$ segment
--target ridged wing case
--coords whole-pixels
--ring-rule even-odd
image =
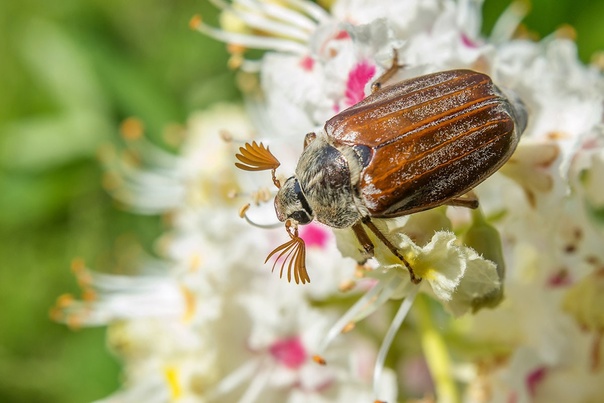
[[[330,141],[336,147],[344,145],[367,148],[371,157],[366,161],[356,190],[373,217],[394,217],[432,208],[469,191],[489,176],[508,160],[516,146],[523,127],[518,128],[517,120],[521,120],[520,125],[526,125],[526,119],[517,117],[518,111],[486,75],[468,70],[451,70],[414,78],[383,88],[327,121],[325,129]]]

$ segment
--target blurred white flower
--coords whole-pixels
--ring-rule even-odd
[[[178,157],[158,150],[139,135],[130,136],[128,159],[107,152],[108,188],[115,198],[138,213],[169,215],[171,228],[157,243],[162,260],[146,260],[139,276],[100,274],[76,266],[84,292],[81,301],[67,295],[58,300],[55,318],[75,326],[110,324],[109,344],[124,360],[125,384],[108,402],[229,401],[340,402],[424,398],[413,393],[433,394],[441,401],[493,402],[564,401],[596,401],[602,392],[600,357],[603,307],[598,302],[603,262],[602,186],[604,83],[601,73],[578,62],[573,41],[554,35],[537,42],[512,37],[524,11],[516,2],[502,16],[489,40],[481,36],[480,0],[335,1],[330,13],[307,0],[215,2],[223,11],[218,29],[194,16],[190,26],[229,44],[231,66],[260,77],[260,87],[246,93],[247,116],[241,107],[218,105],[189,118],[186,138]],[[238,147],[249,139],[262,140],[281,161],[279,175],[293,172],[306,133],[320,129],[326,120],[369,94],[371,81],[390,66],[394,49],[406,67],[397,73],[396,80],[448,69],[469,68],[487,73],[510,97],[519,96],[527,106],[529,122],[519,147],[507,165],[476,189],[482,208],[472,213],[458,208],[441,208],[394,220],[374,222],[423,280],[418,286],[411,282],[406,266],[375,238],[375,259],[366,261],[351,230],[334,230],[316,223],[298,228],[306,246],[310,285],[288,284],[262,262],[270,252],[288,239],[283,230],[263,230],[247,224],[237,213],[238,206],[250,202],[247,218],[262,227],[275,223],[270,175],[238,171],[233,164]],[[429,368],[416,372],[418,388],[411,387],[390,368]],[[268,51],[256,60],[246,56],[250,47]]]

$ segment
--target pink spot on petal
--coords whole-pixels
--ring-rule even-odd
[[[563,269],[551,276],[547,280],[547,286],[553,288],[562,287],[567,286],[571,284],[571,279],[567,270]]]
[[[288,338],[278,340],[269,347],[269,350],[274,359],[280,364],[290,369],[297,369],[307,360],[307,353],[299,337],[295,336]]]
[[[467,47],[470,48],[474,48],[478,47],[478,44],[471,39],[464,33],[462,33],[461,38],[462,44]]]
[[[350,35],[348,31],[344,30],[342,30],[338,32],[337,33],[334,37],[334,39],[339,40],[350,39]]]
[[[351,106],[361,101],[365,96],[364,90],[366,85],[375,74],[375,66],[365,61],[361,61],[349,72],[345,94],[345,102],[347,106]]]
[[[315,61],[312,57],[308,56],[304,56],[300,61],[300,67],[304,70],[308,72],[312,71]]]
[[[341,109],[340,110],[340,106],[336,103],[334,103],[332,107],[333,113],[335,114],[339,113]]]
[[[547,367],[540,367],[530,372],[526,379],[526,384],[530,395],[533,397],[535,396],[537,387],[544,379],[547,373]]]
[[[305,242],[307,246],[311,247],[315,247],[324,248],[327,244],[330,237],[329,231],[323,226],[319,224],[314,223],[310,223],[310,224],[300,227],[300,236]]]

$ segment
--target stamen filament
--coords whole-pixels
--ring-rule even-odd
[[[246,222],[253,226],[260,228],[267,229],[274,229],[278,228],[282,226],[282,222],[278,222],[271,224],[260,224],[253,221],[248,217],[246,213],[244,213],[242,217],[246,220]]]
[[[231,392],[243,383],[252,377],[253,374],[257,371],[260,364],[259,360],[250,360],[252,361],[247,361],[242,365],[221,379],[219,383],[206,393],[209,401]]]
[[[232,32],[228,32],[220,29],[214,28],[204,23],[201,20],[197,20],[194,25],[194,29],[217,40],[222,42],[241,45],[248,48],[262,49],[288,53],[303,54],[307,54],[307,49],[305,44],[300,43],[290,40],[254,35],[243,34]]]
[[[285,23],[289,26],[294,26],[302,30],[313,32],[316,28],[316,22],[301,13],[274,3],[268,3],[255,0],[238,0],[236,5],[246,7],[257,12],[260,11],[268,17],[281,22]],[[239,13],[246,12],[239,9],[235,10],[230,4],[222,0],[210,0],[210,2],[220,9]]]
[[[376,360],[373,377],[373,382],[374,394],[377,398],[380,394],[380,390],[381,378],[386,358],[394,338],[400,328],[410,309],[420,288],[420,285],[412,285],[411,291],[405,298],[401,304],[381,344]]]
[[[518,0],[512,2],[505,10],[497,20],[492,30],[490,37],[491,41],[495,43],[501,43],[510,40],[522,20],[527,14],[529,10],[528,1]]]
[[[266,3],[255,0],[241,0],[240,3],[263,10],[266,15],[288,24],[296,26],[300,29],[312,32],[316,29],[317,23],[303,14],[281,6],[281,5],[273,3]]]
[[[394,293],[399,287],[403,281],[403,278],[398,274],[392,278],[385,282],[384,290],[380,293],[376,300],[372,304],[371,309],[361,313],[355,320],[358,321],[366,317],[375,311],[378,307],[382,306],[385,302],[391,298]]]
[[[322,8],[316,4],[312,2],[300,0],[284,0],[284,3],[288,3],[292,5],[294,9],[299,9],[305,12],[305,13],[321,23],[326,22],[330,20],[330,15]]]
[[[274,365],[271,365],[267,368],[263,368],[252,380],[242,396],[239,400],[239,403],[254,403],[258,398],[270,378]]]
[[[295,39],[305,43],[309,40],[309,32],[301,30],[299,28],[279,22],[256,13],[251,13],[230,7],[228,10],[238,17],[250,27],[251,27],[278,37],[285,37],[291,39]]]
[[[327,348],[335,338],[339,336],[346,327],[355,319],[364,317],[368,315],[376,309],[378,306],[371,302],[373,298],[384,290],[385,286],[383,282],[379,282],[370,290],[361,297],[329,330],[320,345],[317,355],[322,356]],[[367,309],[364,316],[360,314],[363,309]]]

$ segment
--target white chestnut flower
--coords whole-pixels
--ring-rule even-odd
[[[523,16],[516,3],[503,14],[490,38],[481,37],[480,1],[462,0],[335,1],[330,12],[307,0],[235,0],[213,2],[222,8],[221,27],[212,27],[196,16],[190,26],[229,45],[231,67],[259,76],[259,86],[246,94],[247,116],[241,107],[216,106],[191,117],[179,156],[162,152],[140,139],[132,143],[145,165],[109,158],[111,193],[132,210],[146,214],[170,214],[171,229],[157,243],[162,260],[148,260],[142,263],[144,276],[102,275],[79,269],[85,292],[81,301],[65,296],[58,303],[56,318],[76,326],[110,324],[110,346],[123,357],[127,383],[107,402],[229,401],[340,402],[423,398],[394,374],[398,369],[428,367],[416,382],[440,401],[547,401],[562,395],[567,402],[593,400],[601,393],[600,343],[602,309],[592,303],[598,300],[599,278],[604,263],[602,205],[604,81],[600,72],[578,62],[574,43],[554,35],[537,42],[511,36]],[[528,109],[528,124],[516,152],[505,166],[476,189],[482,208],[472,212],[444,207],[402,218],[374,222],[423,280],[419,285],[412,283],[405,264],[374,236],[375,256],[367,261],[352,232],[314,223],[284,232],[253,227],[239,217],[238,206],[250,203],[240,214],[257,226],[270,226],[276,222],[270,176],[240,171],[233,165],[238,148],[247,142],[262,141],[282,163],[279,174],[293,173],[306,133],[321,129],[326,120],[369,95],[372,81],[391,65],[394,50],[404,66],[392,80],[400,80],[438,71],[463,68],[484,72],[511,97],[520,97]],[[304,250],[305,272],[288,267],[288,252],[295,260]],[[278,273],[304,280],[304,285],[288,284]],[[248,48],[267,51],[257,59],[248,58]],[[573,394],[570,385],[579,383],[581,391]],[[272,250],[275,260],[262,264]]]

